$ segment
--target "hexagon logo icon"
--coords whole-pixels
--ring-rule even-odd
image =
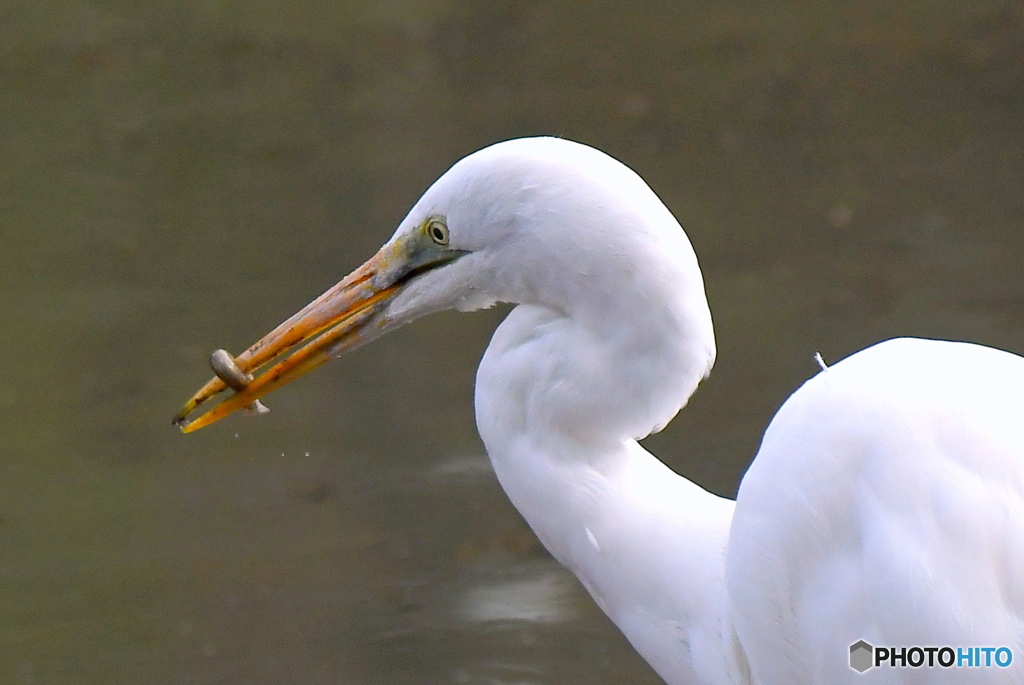
[[[873,646],[864,640],[860,640],[850,646],[849,666],[859,673],[863,673],[873,667]]]

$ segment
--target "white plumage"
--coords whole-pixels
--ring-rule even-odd
[[[476,387],[476,421],[497,475],[512,501],[551,553],[573,572],[646,660],[669,683],[792,685],[839,683],[1024,683],[1024,359],[1009,353],[963,343],[902,339],[880,343],[822,371],[795,393],[776,414],[734,502],[709,493],[666,467],[635,442],[670,421],[710,370],[716,352],[698,260],[679,224],[641,178],[619,162],[592,148],[559,139],[537,138],[500,143],[461,160],[423,195],[379,255],[348,279],[350,291],[386,295],[328,351],[344,350],[424,314],[446,308],[474,309],[499,301],[518,304],[499,327],[479,366]],[[848,666],[849,645],[862,638],[876,645],[1009,646],[1016,660],[1009,668],[878,668],[861,675]],[[237,407],[277,386],[238,395]],[[431,221],[448,227],[429,245]]]

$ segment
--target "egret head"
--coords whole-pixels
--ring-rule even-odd
[[[415,204],[389,241],[366,263],[244,352],[236,360],[239,370],[250,373],[285,356],[214,409],[190,424],[185,418],[196,407],[227,387],[219,377],[211,380],[183,408],[175,420],[186,431],[195,430],[245,406],[323,362],[424,315],[445,309],[474,310],[499,302],[542,305],[596,324],[613,320],[608,309],[664,304],[666,297],[703,314],[686,326],[700,328],[708,368],[714,355],[703,285],[691,246],[676,221],[643,180],[627,167],[591,147],[555,138],[527,138],[498,143],[462,159],[437,180]]]

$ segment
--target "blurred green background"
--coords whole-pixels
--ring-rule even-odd
[[[680,417],[646,445],[674,468],[714,491],[732,496],[774,409],[815,370],[814,351],[830,362],[888,336],[912,335],[971,340],[1024,353],[1024,2],[872,0],[854,3],[719,1],[574,2],[441,0],[33,0],[7,0],[0,13],[0,682],[20,684],[539,683],[654,683],[658,681],[581,590],[540,548],[491,475],[472,421],[472,383],[476,364],[502,311],[429,318],[291,385],[268,399],[273,413],[256,421],[238,417],[185,437],[168,424],[177,407],[209,376],[206,357],[216,346],[239,351],[371,255],[429,183],[464,154],[498,140],[539,133],[563,136],[599,147],[637,169],[685,225],[703,266],[719,342],[718,367]]]

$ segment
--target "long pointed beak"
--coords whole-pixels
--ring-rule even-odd
[[[350,350],[380,335],[387,326],[385,320],[368,328],[367,323],[380,314],[386,302],[402,288],[402,280],[394,278],[396,262],[405,261],[399,243],[391,243],[382,248],[375,256],[254,344],[230,363],[230,356],[226,356],[229,369],[222,371],[214,364],[218,376],[211,379],[186,403],[172,421],[187,433],[209,425],[241,408],[251,405],[267,394],[343,352]],[[230,386],[236,391],[214,408],[190,422],[187,415]],[[249,382],[250,375],[294,350],[292,354],[274,364]]]

